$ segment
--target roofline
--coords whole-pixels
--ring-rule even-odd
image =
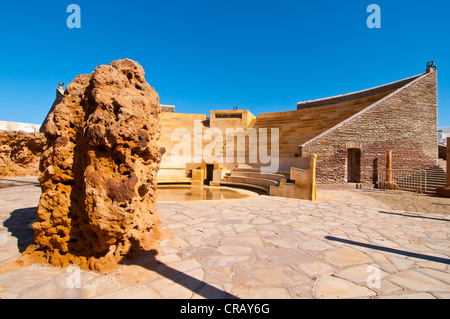
[[[396,90],[400,88],[417,79],[427,73],[416,75],[411,77],[400,80],[386,84],[359,91],[349,93],[340,95],[302,102],[297,102],[297,108],[301,109],[322,106],[327,105],[334,104],[351,100],[354,100],[379,94],[393,90]]]
[[[344,125],[375,107],[377,106],[386,100],[397,94],[427,76],[437,71],[435,71],[428,73],[424,73],[415,77],[418,77],[405,85],[399,88],[390,94],[386,96],[365,108],[359,112],[355,114],[343,121],[331,128],[298,146],[303,147],[308,144],[326,135],[332,131]],[[413,77],[408,79],[415,78]]]

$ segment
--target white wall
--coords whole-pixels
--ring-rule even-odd
[[[14,122],[0,121],[0,130],[7,131],[22,131],[30,133],[39,132],[40,127],[41,126],[36,124],[22,123]]]
[[[450,137],[450,127],[445,127],[441,128],[438,128],[438,136],[439,138],[438,143],[441,144],[445,145],[447,137]]]

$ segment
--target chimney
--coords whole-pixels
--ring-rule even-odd
[[[46,117],[40,128],[40,132],[43,133],[45,133],[45,126],[48,121],[48,118],[50,114],[54,109],[57,105],[61,103],[64,95],[65,90],[63,89],[64,84],[63,82],[59,82],[58,87],[56,90],[56,96],[55,100]]]
[[[430,73],[438,68],[437,67],[437,66],[434,65],[434,61],[429,61],[431,62],[427,62],[427,64],[426,73]]]

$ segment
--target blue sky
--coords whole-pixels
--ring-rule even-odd
[[[439,67],[439,126],[450,126],[450,2],[446,0],[369,0],[322,0],[312,1],[258,0],[135,0],[121,1],[105,0],[36,1],[2,1],[0,8],[1,61],[0,78],[0,120],[34,123],[42,122],[53,102],[58,81],[69,83],[79,74],[90,73],[99,65],[123,58],[135,59],[145,68],[147,81],[159,92],[161,103],[175,105],[177,112],[208,114],[211,109],[231,109],[234,105],[256,114],[274,111],[295,110],[297,102],[353,92],[384,84],[423,73],[427,62],[433,60]],[[66,24],[68,4],[79,4],[81,11],[81,29],[69,29]],[[374,3],[381,7],[381,29],[369,29],[366,24],[368,5]]]

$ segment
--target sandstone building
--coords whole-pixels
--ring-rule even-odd
[[[167,152],[163,157],[159,178],[159,182],[190,182],[192,165],[182,165],[174,163],[171,159],[171,151],[178,141],[173,139],[173,130],[182,127],[187,129],[191,134],[192,149],[196,138],[194,132],[201,124],[201,129],[218,128],[223,132],[223,144],[214,146],[225,152],[227,144],[235,137],[226,135],[225,128],[255,129],[258,134],[263,127],[269,131],[269,141],[271,129],[279,129],[279,168],[277,174],[265,175],[258,173],[262,163],[249,163],[247,158],[246,165],[225,163],[220,168],[229,174],[221,174],[222,183],[260,184],[267,188],[274,184],[262,180],[280,181],[281,175],[288,179],[290,167],[304,168],[309,161],[304,159],[314,154],[317,155],[317,170],[316,181],[320,184],[336,184],[354,183],[373,184],[377,183],[377,172],[386,166],[386,152],[392,149],[393,168],[421,169],[435,166],[438,158],[437,113],[437,71],[430,67],[426,73],[363,91],[312,101],[298,103],[296,110],[260,114],[256,117],[247,110],[211,111],[209,119],[206,115],[171,113],[162,113],[162,133],[161,144],[165,147]],[[247,136],[246,155],[252,142]],[[202,140],[203,146],[209,141]]]

